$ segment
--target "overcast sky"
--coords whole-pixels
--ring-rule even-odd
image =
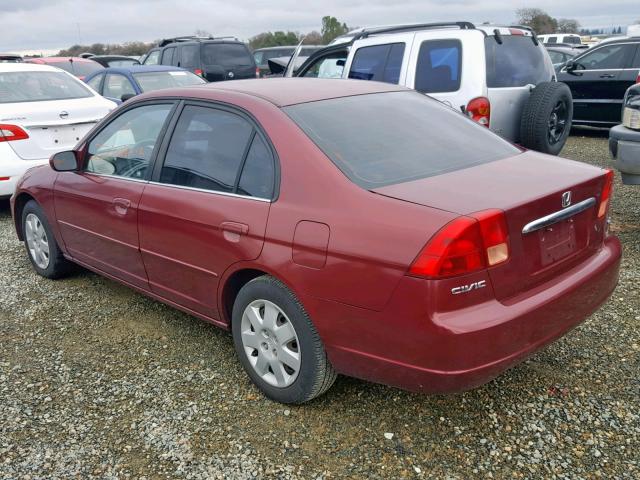
[[[640,18],[640,0],[427,0],[318,0],[311,2],[288,0],[59,0],[0,0],[0,51],[55,51],[79,43],[118,43],[135,40],[150,41],[163,37],[194,33],[198,29],[221,35],[234,35],[244,40],[262,31],[291,30],[302,32],[319,29],[322,16],[332,15],[352,26],[359,26],[447,20],[510,22],[515,19],[515,9],[523,7],[540,7],[556,18],[575,18],[585,27],[602,27],[628,24]]]

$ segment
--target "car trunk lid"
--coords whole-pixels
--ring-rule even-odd
[[[502,209],[505,213],[509,235],[510,254],[508,261],[488,269],[496,298],[504,301],[531,289],[574,265],[599,247],[603,240],[604,221],[597,219],[597,211],[604,182],[604,171],[579,163],[531,152],[527,152],[509,158],[414,181],[373,189],[376,193],[406,201],[465,215],[488,209]],[[588,206],[565,219],[529,232],[522,231],[525,226],[581,202],[588,202]],[[569,206],[562,200],[570,191],[571,201]]]

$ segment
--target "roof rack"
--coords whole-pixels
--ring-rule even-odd
[[[227,39],[238,40],[236,36],[222,36],[218,37],[210,36],[180,36],[178,37],[163,39],[159,42],[158,46],[163,47],[172,43],[186,42],[190,41],[199,40],[223,40]]]
[[[419,24],[401,25],[390,27],[384,27],[368,29],[364,29],[363,31],[358,33],[353,37],[352,41],[358,40],[373,35],[391,33],[397,33],[416,30],[421,30],[445,27],[456,27],[460,29],[476,29],[475,25],[469,22],[463,21],[456,22],[449,22],[427,23]]]

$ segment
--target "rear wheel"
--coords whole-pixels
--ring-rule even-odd
[[[520,136],[520,142],[524,147],[549,154],[556,155],[562,150],[571,129],[573,110],[572,96],[569,88],[566,84],[559,82],[543,82],[534,89],[524,109],[521,121]]]
[[[335,382],[336,374],[330,364],[319,336],[305,310],[293,293],[279,281],[269,276],[261,276],[247,283],[238,293],[233,308],[232,329],[236,353],[246,372],[259,389],[268,397],[278,402],[297,404],[306,402],[324,393]]]

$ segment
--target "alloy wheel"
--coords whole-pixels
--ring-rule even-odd
[[[25,222],[25,235],[30,255],[36,265],[40,268],[44,270],[49,266],[50,258],[50,254],[49,243],[47,235],[43,225],[38,216],[30,212],[26,217]]]

